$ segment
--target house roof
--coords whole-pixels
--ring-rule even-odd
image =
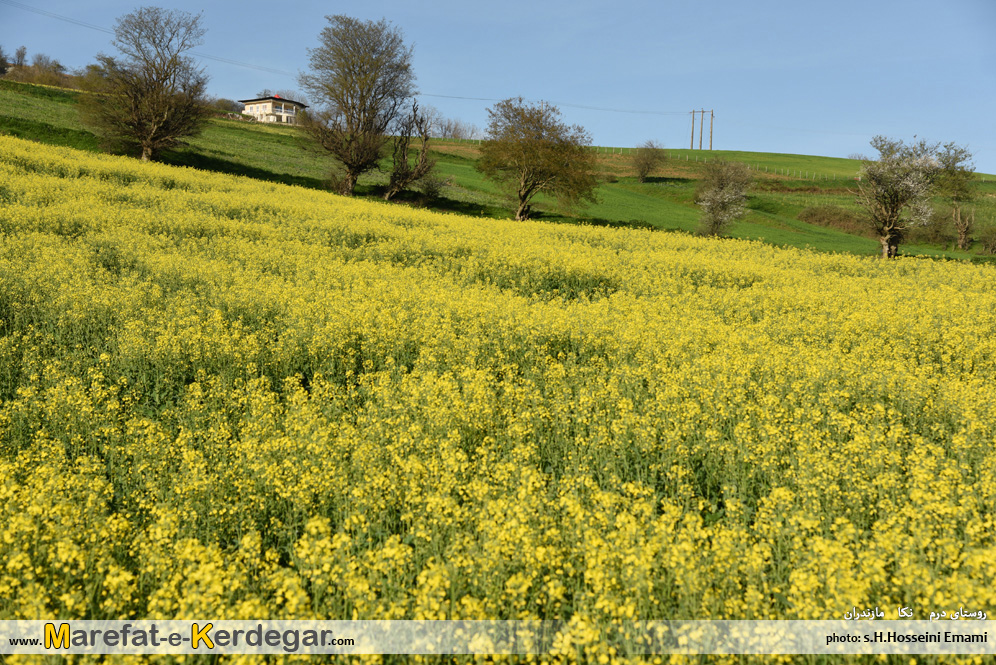
[[[238,100],[241,103],[250,103],[261,102],[270,100],[274,100],[293,104],[302,108],[308,108],[306,104],[285,98],[277,95],[263,97],[250,99]]]

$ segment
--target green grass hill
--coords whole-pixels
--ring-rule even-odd
[[[731,236],[783,246],[809,247],[821,251],[877,254],[879,243],[861,226],[855,194],[859,160],[801,155],[735,151],[672,149],[664,169],[641,184],[633,174],[629,148],[596,147],[603,180],[598,192],[600,202],[576,213],[562,214],[548,201],[538,201],[539,218],[547,221],[615,226],[636,226],[688,232],[694,231],[700,214],[694,203],[695,190],[706,161],[722,159],[747,163],[757,176],[749,201],[750,213],[733,228]],[[324,189],[332,160],[299,129],[220,118],[212,119],[203,133],[162,158],[167,163],[318,189]],[[91,151],[100,151],[99,140],[81,124],[75,106],[80,92],[0,80],[0,132],[26,139]],[[511,210],[496,187],[475,170],[477,142],[436,139],[432,150],[439,176],[445,181],[441,196],[430,204],[435,209],[474,216],[507,218]],[[976,251],[955,251],[952,237],[943,227],[939,202],[938,224],[919,233],[902,246],[901,253],[988,261]],[[979,225],[996,224],[996,177],[980,175],[980,197],[974,204]],[[385,172],[373,172],[360,179],[359,195],[375,197],[388,178]]]

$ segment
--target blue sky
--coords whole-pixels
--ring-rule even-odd
[[[201,59],[211,78],[210,94],[235,99],[250,97],[262,89],[297,89],[296,74],[308,68],[307,48],[315,46],[328,13],[391,21],[414,47],[414,65],[422,100],[449,116],[485,128],[488,108],[498,99],[516,96],[558,104],[565,121],[586,127],[597,145],[633,146],[652,138],[674,148],[689,147],[692,108],[716,111],[714,148],[838,156],[872,152],[868,141],[876,134],[909,140],[917,137],[969,146],[979,172],[996,173],[996,0],[864,1],[809,2],[804,0],[610,2],[507,0],[500,4],[450,1],[274,2],[220,0],[209,4],[181,1],[161,5],[199,13],[207,33],[198,53],[238,61],[241,65]],[[140,5],[111,0],[0,0],[0,45],[9,54],[23,44],[31,55],[41,51],[72,69],[92,62],[98,52],[113,53],[108,33],[54,17],[52,14],[110,30],[117,18]]]

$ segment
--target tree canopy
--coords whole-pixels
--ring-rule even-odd
[[[877,135],[870,143],[879,153],[879,160],[865,162],[859,186],[858,202],[865,207],[869,223],[879,237],[883,258],[894,258],[906,233],[912,226],[926,224],[932,212],[930,198],[933,186],[941,170],[941,166],[937,158],[937,145],[922,140],[911,144]]]
[[[205,31],[200,25],[200,16],[177,10],[168,10],[157,7],[143,7],[119,18],[115,26],[113,43],[122,54],[117,58],[101,54],[97,56],[98,62],[82,80],[92,94],[82,97],[81,110],[85,122],[108,142],[118,146],[136,146],[143,161],[156,159],[162,150],[174,146],[183,138],[198,134],[210,113],[206,96],[207,76],[186,53],[201,43]]]
[[[648,140],[642,144],[633,152],[632,161],[634,169],[640,182],[645,182],[651,174],[661,168],[667,160],[667,154],[661,145],[657,142],[653,140]]]
[[[734,222],[746,213],[747,192],[752,180],[747,166],[741,163],[718,160],[706,164],[705,173],[695,200],[702,209],[702,216],[700,220],[699,231],[702,235],[721,236],[726,234]]]
[[[965,147],[952,143],[946,143],[936,156],[941,167],[937,181],[937,193],[948,202],[952,210],[952,223],[958,235],[958,248],[964,250],[968,249],[974,222],[974,215],[963,215],[962,210],[963,206],[974,198],[976,189],[975,168],[972,162],[972,153]]]
[[[519,97],[503,100],[490,109],[486,140],[481,145],[481,157],[477,164],[478,170],[514,194],[516,205],[515,219],[524,220],[530,218],[534,197],[541,192],[554,196],[562,206],[571,207],[587,202],[597,202],[595,191],[597,186],[595,154],[588,149],[591,144],[590,135],[579,125],[569,126],[561,122],[559,109],[547,103],[529,104]]]
[[[376,167],[388,138],[388,133],[415,92],[415,75],[411,66],[412,48],[406,45],[401,31],[383,19],[377,22],[361,20],[342,15],[326,16],[328,24],[319,35],[319,46],[308,50],[311,70],[299,77],[299,83],[316,105],[305,127],[340,164],[343,172],[338,188],[341,193],[352,194],[359,175]]]

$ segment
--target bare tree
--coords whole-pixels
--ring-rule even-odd
[[[751,177],[748,168],[741,163],[718,160],[706,164],[705,176],[701,182],[695,200],[702,209],[702,216],[700,220],[699,233],[703,235],[722,236],[728,233],[732,224],[746,213],[747,191],[751,184]]]
[[[413,101],[411,110],[399,123],[396,135],[393,139],[392,166],[388,188],[384,196],[384,200],[389,200],[409,186],[427,176],[436,163],[428,157],[430,138],[430,119],[426,114],[420,113],[417,102]],[[414,164],[410,162],[409,148],[414,137],[420,138],[420,146]]]
[[[154,7],[143,7],[118,19],[113,43],[121,53],[120,59],[100,54],[93,76],[87,77],[92,93],[81,98],[81,111],[85,121],[110,144],[137,147],[143,161],[156,159],[161,151],[178,144],[183,138],[197,134],[211,113],[205,96],[207,76],[186,53],[201,43],[205,31],[200,25],[200,15]]]
[[[648,140],[642,144],[634,151],[632,160],[639,182],[645,182],[648,176],[660,168],[666,162],[667,154],[659,143],[652,140]]]
[[[965,147],[959,146],[954,143],[947,143],[937,155],[941,168],[937,182],[937,193],[948,202],[952,210],[952,222],[957,233],[957,247],[965,251],[969,248],[970,238],[974,224],[974,214],[963,214],[963,205],[974,198],[975,190],[974,166],[971,162],[973,154]]]
[[[343,173],[340,190],[343,194],[352,194],[360,175],[375,168],[388,139],[387,133],[404,105],[414,95],[414,74],[411,67],[412,49],[405,45],[402,33],[383,19],[379,22],[363,21],[341,15],[327,16],[328,23],[319,36],[320,46],[309,50],[311,72],[299,76],[300,85],[315,102],[316,108],[304,126],[341,165]]]
[[[443,138],[463,140],[477,139],[480,135],[480,130],[477,126],[458,119],[441,117],[436,127],[436,132],[439,138]]]
[[[65,71],[65,67],[56,59],[50,57],[42,53],[37,53],[32,59],[32,67],[40,71],[48,71],[60,73]]]
[[[272,90],[268,88],[264,88],[255,95],[259,98],[271,97],[272,96],[299,102],[303,104],[309,104],[307,98],[301,93],[297,91],[288,89],[282,89]]]
[[[15,53],[14,66],[19,67],[24,67],[26,63],[27,51],[26,47],[22,45],[16,49]]]
[[[580,125],[568,126],[560,121],[560,112],[556,107],[547,103],[528,105],[521,96],[500,101],[488,111],[490,119],[486,139],[481,145],[481,157],[476,166],[483,174],[513,192],[516,205],[515,220],[525,220],[531,216],[533,198],[541,192],[555,196],[562,207],[572,207],[586,202],[597,203],[595,192],[597,185],[595,154],[589,150],[591,137]]]
[[[457,119],[445,117],[436,107],[425,105],[422,110],[430,120],[430,127],[431,135],[436,138],[453,139],[476,139],[481,137],[480,129],[475,125]]]
[[[461,140],[473,140],[481,138],[482,134],[481,130],[475,125],[458,119],[447,119],[446,123],[441,129],[441,134],[443,137]]]
[[[17,66],[9,72],[9,77],[17,81],[44,85],[59,86],[65,85],[68,79],[66,68],[56,59],[50,57],[42,53],[34,55],[30,66],[26,65]]]
[[[858,202],[865,207],[868,221],[878,236],[882,250],[881,258],[895,258],[904,235],[913,225],[925,225],[931,216],[930,195],[941,168],[936,156],[937,146],[922,140],[916,143],[907,145],[903,141],[877,136],[872,139],[871,144],[879,153],[879,160],[865,162],[859,184]]]

